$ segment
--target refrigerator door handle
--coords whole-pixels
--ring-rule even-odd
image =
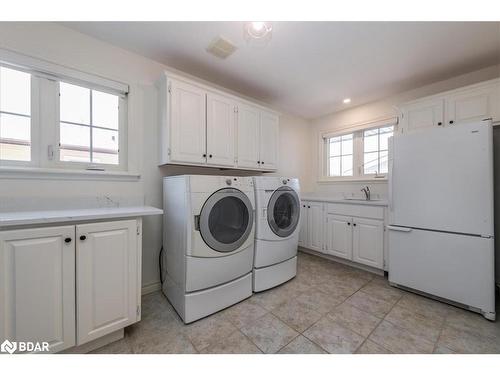
[[[412,228],[404,227],[400,227],[388,225],[387,228],[389,230],[401,232],[407,232],[407,233],[412,231]]]

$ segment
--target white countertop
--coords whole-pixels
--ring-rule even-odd
[[[4,227],[13,226],[55,223],[105,219],[120,218],[137,217],[163,214],[163,210],[149,206],[134,206],[132,207],[112,207],[100,208],[78,209],[56,210],[34,211],[8,212],[0,213],[0,228]]]
[[[388,202],[385,200],[370,200],[370,201],[359,199],[361,200],[355,200],[336,197],[331,197],[323,196],[312,194],[301,194],[301,199],[303,200],[323,202],[334,203],[351,204],[360,205],[383,206],[388,206]]]

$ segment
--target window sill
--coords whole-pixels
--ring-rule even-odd
[[[84,170],[75,170],[67,169],[49,168],[27,167],[20,167],[0,166],[0,178],[7,179],[45,179],[68,180],[106,180],[129,181],[136,181],[140,179],[140,174],[121,171],[106,171]]]
[[[343,183],[361,182],[380,183],[387,183],[388,179],[386,176],[385,177],[381,177],[377,178],[373,177],[351,177],[329,178],[320,178],[317,182],[320,184]]]

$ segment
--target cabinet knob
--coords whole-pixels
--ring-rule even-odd
[[[309,205],[308,208],[311,208]]]
[[[349,222],[347,222],[347,225],[350,226],[352,224]]]
[[[438,122],[437,125],[440,126],[442,125],[442,122]]]
[[[211,155],[210,153],[209,158],[212,158],[212,154]]]
[[[65,243],[69,243],[73,240],[69,237],[67,238],[65,238],[64,241]]]
[[[204,154],[202,156],[203,158],[207,158],[205,157],[208,155]]]
[[[260,164],[260,161],[257,161],[257,164]]]
[[[82,241],[86,240],[86,236],[85,235],[81,235],[80,238],[81,242]]]
[[[264,164],[263,160],[261,163],[262,164]]]
[[[306,206],[307,205],[303,205],[304,209]]]
[[[453,124],[454,122],[455,121],[451,120],[450,119],[449,124]]]
[[[353,223],[353,226],[356,226],[356,223]]]

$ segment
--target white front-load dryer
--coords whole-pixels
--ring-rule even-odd
[[[169,177],[164,178],[164,243],[165,255],[163,259],[164,279],[163,290],[169,300],[186,323],[202,318],[251,296],[252,290],[252,273],[254,249],[254,193],[252,177],[204,176],[189,176]]]
[[[287,281],[296,275],[298,239],[300,215],[300,188],[298,179],[294,178],[258,176],[254,177],[255,193],[256,215],[255,248],[253,279],[253,291],[260,291],[274,287]]]

